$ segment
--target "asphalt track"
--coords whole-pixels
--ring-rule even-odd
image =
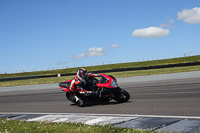
[[[120,104],[114,101],[104,104],[92,104],[86,107],[82,108],[77,106],[66,100],[65,93],[60,90],[56,83],[51,86],[47,85],[49,89],[45,88],[36,87],[36,89],[30,89],[30,86],[24,86],[20,88],[26,88],[19,90],[12,89],[15,87],[0,87],[0,112],[16,112],[21,113],[25,112],[38,113],[81,113],[104,114],[120,114],[143,115],[149,115],[182,116],[200,116],[200,77],[199,72],[193,72],[193,75],[197,73],[197,76],[187,76],[192,73],[180,73],[177,78],[169,78],[171,77],[176,77],[168,74],[168,78],[159,78],[159,76],[154,80],[153,76],[148,78],[148,80],[134,81],[124,79],[119,79],[119,87],[126,89],[130,93],[131,97],[129,102]],[[167,75],[161,75],[161,77],[167,77]],[[183,77],[181,76],[186,75]],[[141,77],[137,78],[140,79]],[[145,79],[145,77],[142,78]]]

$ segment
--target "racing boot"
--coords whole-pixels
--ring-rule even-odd
[[[75,98],[77,103],[80,107],[84,107],[85,105],[84,99],[83,101],[80,97],[80,95],[77,91],[75,94]]]

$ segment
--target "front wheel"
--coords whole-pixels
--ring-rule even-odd
[[[115,95],[114,101],[115,100],[122,103],[122,102],[126,102],[130,99],[130,95],[126,90],[122,89],[121,88],[120,92],[119,92],[113,95]]]

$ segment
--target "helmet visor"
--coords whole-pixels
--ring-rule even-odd
[[[88,75],[88,73],[86,73],[82,75],[83,80],[84,79],[87,79]]]

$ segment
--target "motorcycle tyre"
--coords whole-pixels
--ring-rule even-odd
[[[121,103],[126,102],[130,99],[130,95],[126,90],[122,89],[121,88],[120,92],[119,92],[116,94],[115,95],[114,101],[115,99],[116,101]],[[125,97],[124,98],[124,96],[125,96]]]
[[[85,102],[82,100],[80,100],[76,102],[76,100],[74,96],[70,96],[70,93],[68,92],[66,92],[66,98],[70,101],[76,104],[78,104],[79,107],[84,107],[85,106]]]
[[[66,98],[70,101],[74,103],[76,103],[76,99],[72,96],[71,97],[69,92],[66,92]]]

